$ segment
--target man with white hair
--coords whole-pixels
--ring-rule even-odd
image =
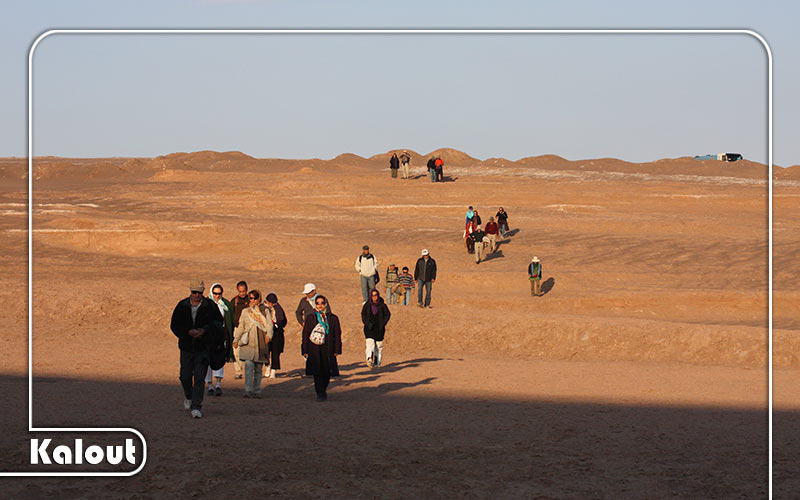
[[[318,295],[315,284],[311,283],[306,283],[302,292],[303,297],[301,298],[296,310],[296,318],[301,328],[304,324],[305,319],[308,314],[315,314],[316,310],[315,300]],[[329,301],[326,301],[326,307],[325,312],[330,314],[330,305]]]
[[[428,249],[422,249],[421,255],[416,264],[414,274],[414,278],[417,282],[418,296],[418,307],[424,307],[431,308],[431,288],[436,279],[436,263],[434,259],[430,257]],[[425,298],[423,303],[423,286],[425,289]]]

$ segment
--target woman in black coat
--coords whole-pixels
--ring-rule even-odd
[[[268,349],[270,353],[270,368],[266,378],[276,378],[276,370],[280,370],[280,354],[283,353],[285,340],[284,334],[284,330],[287,323],[287,319],[282,306],[278,303],[278,299],[275,293],[268,293],[265,299],[265,306],[270,310],[273,323],[273,336],[268,345]]]
[[[390,318],[391,314],[388,307],[377,289],[373,289],[370,293],[370,301],[364,304],[361,314],[366,340],[366,362],[369,367],[380,367],[382,360],[382,351],[386,325]]]
[[[306,359],[306,375],[314,375],[314,383],[318,401],[325,401],[327,397],[326,390],[332,376],[339,376],[339,371],[336,357],[342,353],[341,329],[338,317],[331,313],[326,313],[327,299],[321,295],[315,297],[316,311],[307,315],[303,325],[301,352]]]

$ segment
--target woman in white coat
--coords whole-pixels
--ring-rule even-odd
[[[270,311],[266,309],[262,312],[259,307],[262,297],[259,290],[250,290],[249,295],[249,307],[242,312],[238,325],[234,332],[234,348],[238,347],[240,360],[244,362],[245,398],[260,398],[261,388],[260,387],[264,364],[269,364],[268,343],[271,339],[273,334],[273,324]]]

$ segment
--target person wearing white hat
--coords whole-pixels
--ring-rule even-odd
[[[534,256],[528,266],[528,274],[531,285],[531,296],[542,296],[541,289],[542,265],[538,257]]]
[[[302,292],[303,297],[301,298],[296,310],[296,319],[301,327],[304,325],[305,319],[309,314],[315,314],[316,310],[315,300],[318,295],[315,284],[311,283],[306,283]],[[330,314],[330,305],[326,300],[326,307],[325,312]]]
[[[414,274],[414,278],[417,283],[418,295],[418,307],[426,307],[430,308],[431,298],[431,288],[436,279],[436,263],[434,259],[430,257],[428,249],[422,249],[421,255],[416,264]],[[423,303],[423,286],[425,289],[425,298]]]

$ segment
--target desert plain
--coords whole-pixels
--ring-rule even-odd
[[[747,161],[729,163],[678,158],[639,164],[612,159],[569,161],[557,156],[479,160],[454,149],[422,154],[412,150],[411,179],[390,178],[387,152],[367,158],[345,153],[330,160],[257,159],[238,152],[175,153],[155,158],[78,159],[38,157],[33,161],[33,416],[37,427],[137,427],[148,440],[148,465],[135,477],[2,479],[0,489],[6,498],[538,498],[766,498],[769,473],[768,447],[769,195],[767,166]],[[194,277],[223,284],[228,299],[241,279],[265,293],[275,291],[290,320],[278,379],[264,381],[263,400],[242,399],[243,385],[227,364],[222,397],[205,396],[203,419],[189,419],[178,382],[178,348],[169,328],[170,314]],[[774,498],[795,498],[800,488],[800,340],[800,264],[800,167],[775,168],[773,202]],[[27,427],[28,226],[27,159],[0,158],[2,328],[2,470],[30,469]],[[363,244],[370,245],[383,273],[389,263],[412,268],[424,247],[439,264],[430,309],[392,305],[381,369],[365,366],[359,281],[353,266]],[[342,375],[332,382],[327,403],[315,403],[311,378],[303,378],[299,328],[293,314],[306,281],[328,297],[343,326]],[[485,262],[476,264],[461,240],[467,205],[476,206],[484,222],[502,206],[508,211],[511,233]],[[543,261],[544,296],[531,297],[525,268],[534,254]],[[424,166],[430,153],[444,158],[445,183],[431,183]]]

